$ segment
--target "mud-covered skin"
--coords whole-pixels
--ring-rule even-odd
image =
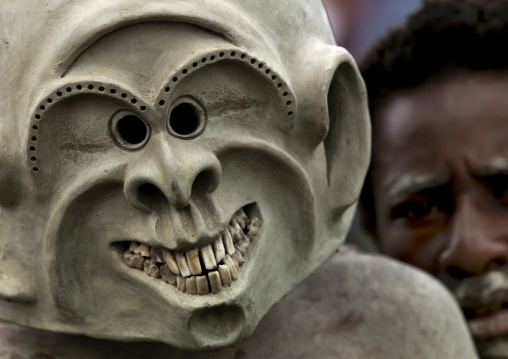
[[[292,358],[303,359],[313,357],[347,359],[410,359],[451,358],[476,359],[474,348],[459,310],[448,292],[425,274],[385,258],[351,254],[336,254],[332,258],[269,311],[252,336],[237,345],[221,349],[214,353],[192,353],[180,351],[160,343],[122,343],[53,333],[28,329],[5,323],[0,323],[0,352],[16,353],[23,359],[33,358],[35,354],[45,354],[47,358],[72,357],[78,359],[124,359],[169,357],[176,359]]]

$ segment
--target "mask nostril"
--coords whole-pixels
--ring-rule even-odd
[[[219,179],[218,179],[213,170],[205,170],[198,174],[194,180],[192,187],[192,193],[204,193],[213,191],[217,187]]]
[[[146,183],[139,186],[138,191],[138,201],[148,208],[155,211],[164,207],[167,207],[168,201],[166,197],[160,189],[156,186],[152,184]]]

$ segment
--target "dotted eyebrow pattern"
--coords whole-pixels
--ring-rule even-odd
[[[287,84],[276,71],[271,68],[264,62],[238,49],[233,50],[220,50],[187,62],[184,66],[173,71],[168,82],[163,88],[162,94],[156,100],[155,106],[162,108],[168,106],[172,88],[186,76],[203,67],[220,61],[233,59],[245,62],[264,75],[273,83],[279,94],[281,104],[286,110],[286,116],[293,117],[295,113],[296,103],[295,97]],[[138,108],[142,112],[146,111],[148,105],[130,92],[120,89],[113,85],[91,81],[70,84],[63,86],[52,93],[38,104],[31,118],[27,152],[27,160],[32,173],[36,174],[40,172],[40,166],[38,162],[38,136],[44,117],[44,113],[52,106],[64,99],[74,95],[92,93],[105,95],[123,100]]]
[[[271,68],[267,64],[239,49],[233,50],[219,50],[204,56],[198,57],[188,62],[180,68],[174,70],[171,75],[169,81],[163,88],[162,93],[156,101],[159,107],[164,107],[168,105],[170,96],[169,95],[174,86],[186,76],[192,73],[196,70],[205,66],[224,60],[229,60],[233,59],[245,62],[272,81],[273,84],[279,93],[281,103],[286,109],[286,115],[291,118],[295,112],[295,98],[292,92],[286,82],[282,80],[281,76]]]
[[[44,113],[52,106],[64,99],[79,94],[103,94],[115,98],[119,98],[129,103],[133,106],[138,108],[142,112],[146,111],[148,105],[130,92],[118,88],[112,85],[91,81],[93,82],[84,82],[68,84],[58,89],[48,96],[37,105],[36,109],[31,118],[30,125],[30,131],[29,135],[27,157],[32,173],[39,173],[40,169],[38,161],[38,136],[44,117]]]

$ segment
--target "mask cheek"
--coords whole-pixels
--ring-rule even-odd
[[[46,198],[61,192],[61,188],[67,187],[70,183],[87,178],[97,169],[116,166],[121,160],[123,152],[115,145],[109,126],[109,121],[112,116],[121,109],[122,103],[93,94],[86,94],[61,100],[53,106],[44,112],[37,124],[37,132],[32,134],[29,143],[33,150],[29,152],[29,157],[37,159],[31,163],[38,171],[31,170],[33,177],[38,183],[39,195]]]

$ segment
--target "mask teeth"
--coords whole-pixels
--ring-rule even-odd
[[[245,262],[244,256],[248,251],[252,238],[258,233],[261,223],[258,217],[249,218],[242,208],[233,215],[226,229],[213,243],[183,252],[175,252],[159,247],[151,247],[145,244],[133,241],[129,243],[129,248],[124,254],[124,262],[129,267],[144,271],[150,277],[161,280],[175,287],[182,292],[194,295],[205,295],[211,293],[216,294],[225,287],[230,287],[233,281],[238,279],[240,268]]]

